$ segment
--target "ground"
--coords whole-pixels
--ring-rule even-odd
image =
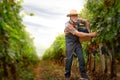
[[[60,65],[55,63],[51,61],[41,61],[36,65],[34,66],[32,70],[35,76],[34,80],[65,80],[64,75],[64,65]],[[77,65],[74,61],[73,64],[71,74],[71,80],[79,80],[79,76],[80,78],[79,73],[78,67],[74,66]],[[109,80],[120,80],[120,72],[118,72],[117,76],[118,75],[119,76],[115,79],[106,79]],[[118,66],[118,71],[120,70],[120,66]],[[91,78],[91,80],[95,80],[97,79]],[[97,77],[98,75],[96,74],[93,75]],[[99,77],[98,78],[98,80],[101,80]]]
[[[33,80],[65,80],[64,75],[64,65],[60,65],[53,63],[55,62],[47,61],[41,61],[36,65],[34,66],[33,70],[32,70],[35,76],[35,79]],[[79,72],[77,67],[75,70],[73,66],[72,69],[71,76],[72,74],[71,79],[72,80],[78,80],[79,76]]]

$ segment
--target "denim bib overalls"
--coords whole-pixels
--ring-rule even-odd
[[[86,74],[85,67],[85,63],[83,54],[82,49],[82,47],[79,40],[79,37],[76,36],[70,33],[70,34],[65,35],[65,40],[66,38],[65,42],[66,40],[66,55],[65,70],[65,77],[68,78],[70,77],[71,73],[71,69],[73,58],[74,53],[75,53],[78,59],[79,64],[79,68],[81,76],[84,77],[88,77]],[[76,23],[75,28],[78,30],[79,25],[77,24]],[[67,22],[70,23],[70,21]]]

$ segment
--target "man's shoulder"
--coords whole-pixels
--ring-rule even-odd
[[[65,27],[68,27],[70,25],[70,21],[68,21],[65,23]]]

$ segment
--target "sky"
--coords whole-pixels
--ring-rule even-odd
[[[34,13],[34,16],[25,15],[23,18],[23,24],[27,25],[26,26],[26,30],[30,33],[33,38],[34,36],[34,45],[35,45],[38,56],[42,56],[45,50],[50,47],[50,46],[53,42],[55,40],[56,36],[62,33],[64,33],[65,22],[70,18],[66,17],[67,13],[68,14],[71,9],[76,9],[79,13],[81,9],[82,9],[85,2],[85,0],[24,0],[24,2],[22,4],[23,8],[22,13],[26,12],[30,13]]]

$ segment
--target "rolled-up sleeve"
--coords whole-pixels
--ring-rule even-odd
[[[71,33],[74,35],[76,30],[70,23],[65,23],[65,32],[66,34]]]

